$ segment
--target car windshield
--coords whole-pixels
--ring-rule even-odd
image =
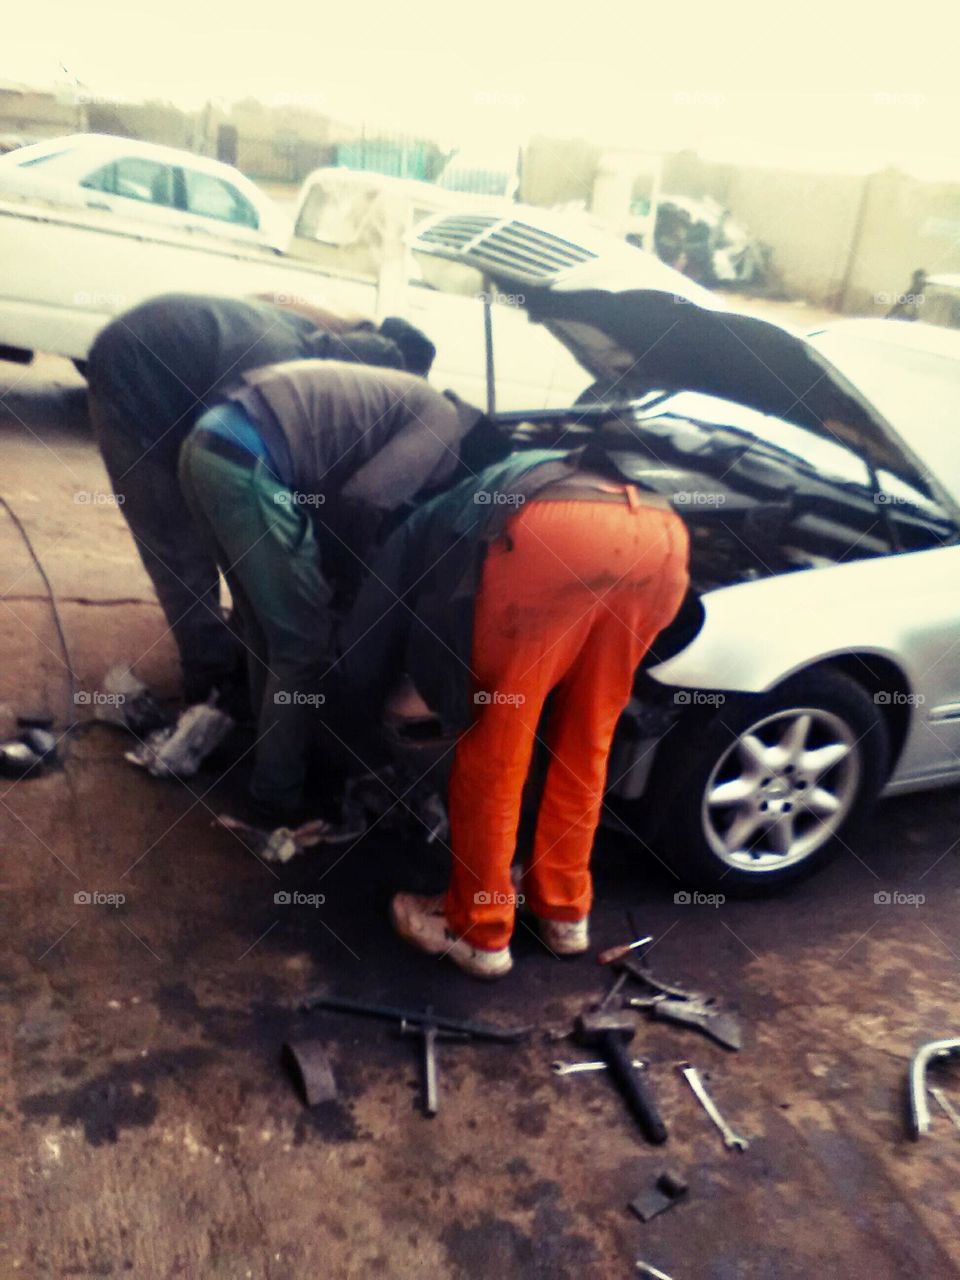
[[[810,336],[809,341],[867,397],[954,497],[960,500],[960,360],[938,353],[869,338],[835,329]]]

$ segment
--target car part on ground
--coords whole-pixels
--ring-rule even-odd
[[[138,738],[142,739],[159,730],[171,727],[174,721],[173,716],[161,707],[143,680],[138,677],[128,663],[123,662],[112,665],[105,674],[102,681],[103,697],[94,704],[94,715],[96,719],[125,727]]]
[[[324,1043],[314,1040],[300,1040],[289,1042],[283,1046],[282,1055],[307,1106],[312,1107],[336,1098],[338,1090],[330,1061]]]
[[[651,1189],[642,1193],[629,1203],[629,1207],[641,1221],[646,1222],[673,1207],[688,1196],[689,1188],[687,1182],[679,1175],[671,1171],[665,1171],[659,1175]]]
[[[125,759],[132,764],[146,769],[152,776],[186,778],[194,776],[204,762],[223,742],[235,725],[233,718],[210,703],[200,703],[184,709],[174,724],[156,730],[135,748],[125,753]]]
[[[908,1096],[911,1132],[915,1140],[930,1132],[931,1120],[927,1098],[928,1085],[927,1074],[931,1065],[960,1055],[960,1038],[947,1038],[926,1043],[919,1047],[911,1061],[908,1074]]]
[[[360,823],[339,824],[320,818],[311,820],[294,829],[284,826],[268,829],[253,826],[228,814],[218,814],[215,823],[236,835],[241,843],[263,861],[283,864],[304,851],[322,844],[340,844],[359,839],[367,829]]]

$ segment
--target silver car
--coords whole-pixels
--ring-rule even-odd
[[[574,353],[591,380],[575,407],[498,417],[516,424],[516,444],[601,444],[622,473],[668,498],[690,528],[692,593],[644,662],[617,735],[608,778],[609,810],[655,846],[690,883],[746,892],[796,879],[841,847],[877,797],[955,783],[960,770],[960,333],[894,321],[844,321],[805,336],[733,311],[641,250],[571,237],[553,219],[519,209],[512,217],[442,215],[418,233],[416,252],[455,260],[516,299]],[[496,369],[495,334],[487,365]]]

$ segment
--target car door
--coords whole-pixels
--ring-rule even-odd
[[[183,187],[184,225],[193,230],[259,244],[263,239],[258,212],[251,201],[233,184],[218,175],[183,167],[182,172]]]
[[[131,155],[118,158],[98,167],[81,181],[80,185],[85,194],[84,202],[88,208],[109,210],[125,217],[171,226],[180,224],[183,216],[176,206],[175,171],[173,167],[151,158]]]

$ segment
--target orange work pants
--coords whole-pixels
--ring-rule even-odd
[[[522,882],[527,907],[544,919],[575,922],[589,913],[592,895],[589,861],[603,796],[609,750],[618,719],[630,697],[637,665],[657,635],[675,617],[687,588],[688,535],[683,521],[671,511],[637,501],[631,488],[621,503],[584,499],[531,501],[509,520],[504,536],[490,547],[476,601],[472,649],[476,719],[456,745],[449,795],[453,868],[444,910],[451,930],[481,949],[496,950],[508,945],[514,925],[514,888],[510,878],[523,792],[542,709],[551,691],[555,696],[546,732],[550,761],[538,817],[533,852]]]

